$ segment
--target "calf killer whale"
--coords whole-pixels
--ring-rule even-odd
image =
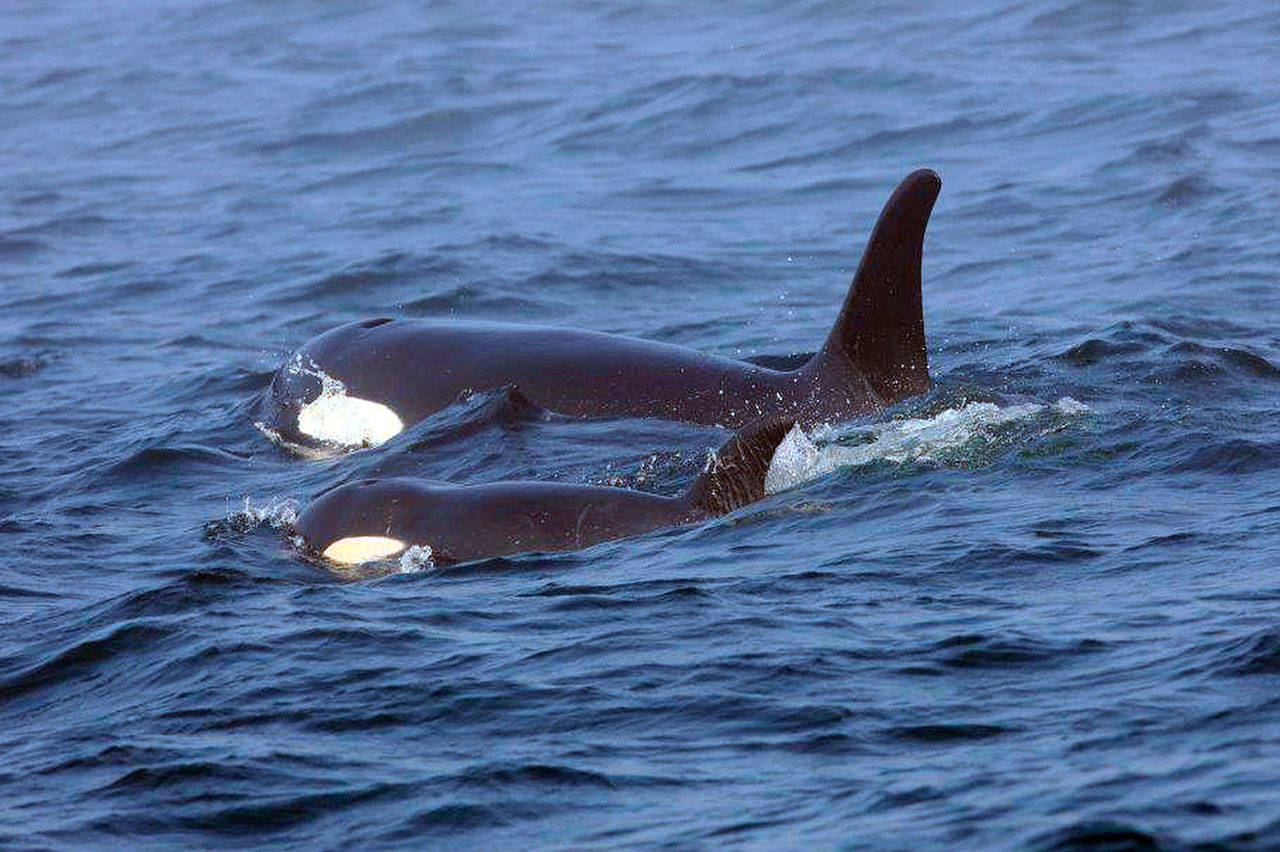
[[[433,565],[445,565],[532,551],[548,552],[581,549],[603,541],[689,523],[724,514],[765,496],[764,481],[774,452],[795,421],[775,421],[743,430],[709,458],[706,468],[683,495],[671,497],[607,486],[529,481],[503,482],[466,486],[404,478],[363,480],[341,485],[321,495],[302,512],[293,526],[308,551],[339,565],[348,566],[394,557],[413,547],[425,548]]]
[[[934,172],[920,169],[904,178],[881,211],[837,319],[821,350],[797,370],[781,371],[668,344],[582,330],[447,319],[372,319],[344,325],[308,341],[276,374],[264,397],[260,430],[303,454],[335,452],[378,445],[469,393],[511,388],[544,410],[578,417],[652,417],[737,429],[764,417],[793,417],[806,426],[867,415],[930,388],[921,302],[921,262],[924,233],[942,182]]]

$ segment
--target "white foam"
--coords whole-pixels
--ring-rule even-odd
[[[931,461],[939,453],[961,447],[976,438],[987,437],[997,427],[1016,421],[1027,419],[1050,409],[1046,404],[1030,403],[1001,407],[992,403],[974,402],[959,407],[946,409],[933,418],[892,421],[871,426],[872,441],[856,446],[830,445],[818,446],[813,440],[829,440],[840,435],[829,427],[818,427],[812,441],[798,426],[793,428],[776,450],[765,479],[765,493],[776,493],[844,466],[856,466],[882,460],[894,463],[909,461]],[[1076,416],[1089,411],[1089,407],[1065,396],[1051,407],[1054,412],[1063,416]]]
[[[817,447],[805,434],[802,428],[797,423],[776,448],[765,477],[765,494],[771,494],[779,492],[820,474],[821,462],[821,452]]]
[[[291,499],[271,499],[261,505],[254,505],[250,497],[244,496],[240,510],[228,513],[228,521],[241,528],[248,530],[267,525],[274,529],[291,530],[296,522],[298,515],[298,503]]]
[[[399,558],[399,573],[414,573],[430,569],[435,567],[432,548],[427,545],[410,545]]]
[[[1070,397],[1061,397],[1054,405],[1054,409],[1059,413],[1068,416],[1072,416],[1084,414],[1090,411],[1088,406]]]

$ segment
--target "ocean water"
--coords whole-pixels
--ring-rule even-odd
[[[1256,850],[1280,847],[1280,150],[1280,8],[1254,0],[1217,7],[1167,0],[976,2],[545,3],[11,0],[0,6],[0,763],[0,845],[5,848],[758,849]],[[865,421],[833,425],[805,451],[830,461],[732,516],[565,554],[520,556],[436,571],[411,562],[381,577],[341,577],[301,558],[290,544],[289,518],[320,490],[355,477],[406,473],[464,483],[526,477],[679,492],[727,433],[673,423],[516,418],[490,396],[466,400],[376,449],[325,461],[295,458],[253,429],[257,398],[294,348],[335,324],[376,315],[556,323],[656,339],[741,358],[779,359],[814,350],[828,331],[875,215],[895,183],[915,167],[936,168],[945,183],[925,244],[924,305],[935,391]]]

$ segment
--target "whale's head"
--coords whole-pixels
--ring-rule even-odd
[[[298,353],[276,373],[262,400],[262,419],[255,424],[269,439],[298,454],[310,457],[322,457],[380,445],[403,431],[405,422],[388,404],[351,395],[341,380],[326,373]]]
[[[395,572],[410,573],[457,561],[433,546],[439,542],[421,529],[419,512],[425,493],[432,491],[419,480],[383,479],[364,479],[338,485],[317,496],[297,517],[293,525],[294,543],[304,557],[313,558],[342,576],[367,578]]]

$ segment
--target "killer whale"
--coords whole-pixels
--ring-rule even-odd
[[[921,264],[924,233],[942,183],[935,172],[923,168],[903,178],[880,212],[835,324],[821,349],[800,369],[781,371],[664,343],[582,330],[515,324],[434,319],[371,319],[340,326],[309,341],[276,373],[261,402],[259,429],[297,452],[324,454],[377,445],[469,393],[509,387],[543,409],[574,417],[653,417],[736,429],[764,417],[792,416],[806,426],[867,415],[930,388],[921,298]]]
[[[764,482],[774,451],[795,422],[789,419],[755,425],[737,433],[717,452],[710,454],[705,469],[682,495],[664,496],[616,487],[534,481],[499,482],[468,486],[406,478],[369,479],[343,484],[317,497],[298,517],[293,527],[307,553],[344,567],[395,557],[412,547],[429,548],[431,563],[440,566],[526,552],[550,552],[581,549],[603,541],[686,524],[724,514],[765,496]]]

